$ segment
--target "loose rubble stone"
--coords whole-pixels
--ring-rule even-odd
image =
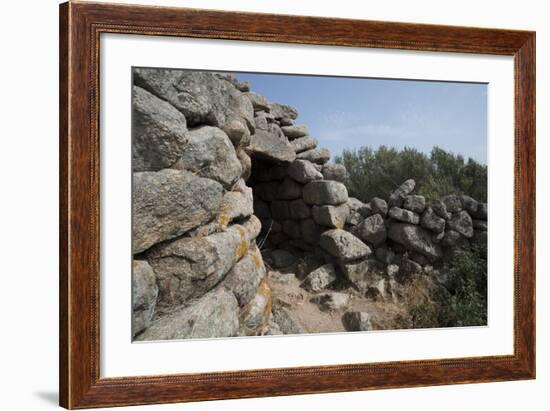
[[[374,214],[374,215],[367,217],[362,223],[358,225],[357,229],[357,233],[362,240],[374,246],[377,246],[385,242],[387,234],[384,220],[380,214]]]
[[[270,112],[269,103],[266,98],[256,93],[252,92],[245,92],[244,95],[248,98],[252,105],[255,112],[259,111]]]
[[[396,207],[392,207],[389,211],[388,215],[395,220],[413,224],[419,224],[420,220],[419,215],[411,211]]]
[[[479,205],[478,201],[477,201],[471,197],[466,195],[463,195],[459,198],[461,198],[462,208],[467,211],[470,215],[472,215],[476,213]]]
[[[340,259],[343,261],[349,261],[365,257],[371,254],[371,249],[354,235],[342,229],[334,229],[326,231],[321,235],[319,243],[321,247],[331,255]]]
[[[134,336],[149,326],[154,315],[158,294],[158,288],[156,284],[156,279],[155,274],[150,266],[146,261],[133,260],[132,287],[132,306],[133,310],[132,323],[132,333]]]
[[[447,208],[444,202],[438,199],[431,201],[431,207],[436,214],[447,221],[448,220],[452,217],[451,213],[447,211]]]
[[[215,181],[197,176],[187,172],[165,169],[157,172],[141,172],[133,174],[133,192],[132,217],[133,225],[132,242],[134,254],[142,252],[155,244],[181,235],[209,221],[218,213],[222,200],[223,189],[221,185]]]
[[[318,292],[326,288],[330,285],[336,280],[337,276],[334,266],[330,264],[326,264],[313,271],[306,277],[302,283],[302,287],[306,289],[314,292]]]
[[[349,311],[343,314],[342,321],[347,331],[368,331],[372,329],[372,326],[369,314],[365,312]]]
[[[314,303],[318,304],[322,311],[335,311],[346,307],[349,302],[349,295],[344,293],[326,293],[319,295],[315,296],[310,300]]]
[[[337,205],[345,203],[348,199],[348,195],[346,187],[341,183],[334,181],[313,181],[304,186],[303,193],[304,202],[314,205]]]
[[[420,214],[425,210],[426,206],[426,201],[424,196],[418,195],[409,195],[407,196],[406,196],[404,201],[403,208],[414,212]]]
[[[317,224],[328,227],[335,228],[343,228],[349,213],[349,209],[346,203],[338,206],[327,205],[321,206],[312,206],[312,212],[313,218]]]
[[[169,315],[153,322],[142,334],[138,335],[136,339],[140,341],[199,338],[231,337],[236,335],[239,327],[239,309],[237,301],[234,295],[222,287],[207,294],[201,298]]]
[[[278,325],[281,332],[286,335],[299,334],[306,333],[305,329],[297,320],[290,311],[282,307],[274,307],[272,311],[273,317],[273,321]]]

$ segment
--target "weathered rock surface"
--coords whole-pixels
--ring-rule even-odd
[[[414,189],[416,184],[413,179],[408,179],[399,187],[389,195],[389,207],[397,206],[395,207],[401,207],[404,201],[406,196],[410,194]]]
[[[227,289],[233,292],[241,308],[252,300],[261,281],[265,277],[266,272],[262,257],[258,249],[256,248],[250,250],[242,259],[237,262],[224,279],[222,285]]]
[[[334,181],[326,181],[322,180],[320,181],[313,181],[304,186],[303,193],[304,201],[309,204],[316,205],[337,205],[345,203],[348,199],[348,193],[346,187],[341,183]]]
[[[431,201],[431,207],[436,214],[440,217],[446,220],[450,220],[451,216],[452,216],[450,212],[447,211],[447,208],[444,202],[439,199],[438,199]]]
[[[376,197],[375,197],[371,199],[370,204],[370,208],[372,213],[375,214],[380,214],[382,217],[386,217],[388,210],[388,206],[386,201],[380,198]]]
[[[420,216],[417,214],[411,211],[396,207],[392,207],[388,213],[389,217],[399,221],[408,223],[413,224],[419,224],[420,220]]]
[[[444,231],[446,222],[443,218],[439,217],[431,207],[428,207],[423,214],[421,218],[421,226],[430,230],[436,233],[440,233]]]
[[[373,246],[377,246],[385,242],[387,234],[384,220],[380,214],[374,214],[374,215],[367,217],[362,223],[358,225],[357,229],[357,233],[362,240],[369,244],[372,244]]]
[[[247,253],[249,245],[249,234],[244,226],[235,225],[222,232],[203,237],[183,238],[166,243],[159,244],[146,254],[149,262],[156,274],[160,293],[159,302],[168,305],[185,303],[191,299],[200,297],[215,286],[233,267],[236,262]]]
[[[335,292],[331,293],[327,293],[315,296],[310,300],[319,305],[320,309],[324,311],[335,311],[344,308],[349,302],[349,295],[344,293],[338,293]]]
[[[294,120],[298,117],[298,113],[296,109],[288,105],[276,103],[269,103],[269,110],[273,117],[278,120],[289,119]]]
[[[459,195],[448,195],[446,196],[445,196],[440,199],[445,205],[447,212],[454,213],[456,213],[462,210],[462,201]]]
[[[167,316],[155,321],[141,334],[136,339],[140,341],[147,341],[175,339],[230,337],[235,336],[239,328],[239,309],[237,301],[234,295],[222,287],[205,295],[191,304]]]
[[[156,284],[156,279],[155,274],[150,266],[146,261],[133,260],[132,287],[132,307],[133,311],[132,322],[132,333],[134,336],[149,326],[154,315],[158,294],[158,288]]]
[[[323,164],[329,161],[330,157],[330,153],[328,149],[322,148],[317,148],[305,151],[304,151],[296,155],[296,158],[313,162],[319,164]]]
[[[262,130],[256,130],[255,134],[251,136],[251,140],[249,145],[246,149],[249,154],[270,160],[285,162],[292,162],[296,157],[296,153],[290,144],[276,135],[270,132]]]
[[[311,181],[318,180],[322,180],[323,176],[314,166],[311,162],[304,160],[294,160],[288,167],[287,174],[296,181],[300,183],[305,184]]]
[[[456,231],[464,236],[468,238],[472,237],[474,233],[472,220],[470,216],[467,212],[463,210],[455,214],[451,219],[448,224],[451,229]]]
[[[349,261],[365,257],[371,254],[371,249],[354,235],[342,229],[334,229],[326,231],[321,235],[319,243],[322,248],[331,255],[338,258],[343,261]]]
[[[424,196],[418,195],[407,195],[405,198],[403,205],[403,208],[414,212],[420,214],[425,210],[426,206],[426,201]]]
[[[328,163],[323,166],[322,171],[323,178],[327,180],[332,180],[342,182],[344,182],[347,176],[347,170],[343,165],[339,164],[332,163]]]
[[[281,332],[286,335],[301,334],[306,332],[305,328],[300,324],[290,311],[282,307],[275,307],[272,311],[272,319],[278,326]]]
[[[252,189],[245,184],[243,180],[239,180],[235,185],[231,191],[226,192],[223,198],[219,214],[218,219],[222,226],[227,226],[228,223],[236,219],[242,219],[253,214],[254,210]]]
[[[220,184],[212,180],[199,177],[188,172],[167,169],[156,172],[141,172],[133,174],[133,250],[134,254],[142,252],[155,244],[178,236],[209,221],[217,214],[221,204],[223,190]]]
[[[188,141],[183,150],[179,159],[172,168],[183,170],[187,170],[200,176],[212,179],[218,181],[226,188],[230,188],[240,177],[242,173],[242,167],[235,150],[229,139],[225,133],[216,127],[203,126],[188,132]]]
[[[155,171],[169,167],[176,162],[187,140],[187,123],[184,115],[168,103],[154,96],[140,87],[133,86],[133,126],[132,163],[133,171]]]
[[[404,246],[409,249],[420,253],[427,257],[431,262],[441,258],[443,255],[441,247],[436,244],[434,244],[428,231],[416,225],[400,223],[393,223],[389,228],[388,233],[388,237],[394,241]]]
[[[333,228],[343,228],[345,224],[347,218],[349,214],[349,209],[347,204],[342,204],[338,206],[327,205],[321,206],[312,206],[312,215],[315,222],[320,225]]]
[[[301,153],[301,152],[316,148],[318,143],[317,140],[310,136],[303,136],[290,141],[290,144],[296,153]]]
[[[337,276],[336,270],[332,264],[326,264],[313,271],[306,277],[302,283],[302,287],[306,289],[311,291],[318,292],[326,288],[332,284],[336,280]]]
[[[289,126],[285,126],[281,127],[281,129],[285,135],[286,136],[290,139],[294,139],[309,135],[309,132],[306,126],[302,125],[293,125]]]
[[[252,105],[254,111],[261,111],[268,112],[270,111],[269,104],[269,103],[266,98],[256,93],[252,92],[245,92],[244,95],[248,98]]]

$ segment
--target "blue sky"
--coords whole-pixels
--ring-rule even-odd
[[[266,74],[234,73],[238,79],[251,81],[252,90],[266,97],[271,101],[293,105],[300,112],[296,123],[305,125],[310,129],[310,134],[319,140],[321,146],[328,148],[334,156],[341,153],[343,149],[370,146],[374,148],[384,145],[400,148],[407,146],[429,153],[434,145],[486,164],[487,148],[487,84],[418,81]]]

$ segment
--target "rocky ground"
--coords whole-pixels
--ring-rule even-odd
[[[250,91],[250,86],[231,76],[207,72],[143,68],[134,70],[133,103],[134,117],[133,152],[133,335],[136,340],[203,338],[411,328],[407,308],[411,303],[429,301],[435,296],[451,292],[444,266],[458,248],[487,247],[487,205],[464,195],[450,195],[431,201],[414,193],[415,180],[406,180],[385,198],[374,198],[365,203],[349,195],[345,183],[347,169],[330,161],[330,151],[319,146],[305,125],[296,124],[298,110],[287,105],[269,102],[266,98]]]

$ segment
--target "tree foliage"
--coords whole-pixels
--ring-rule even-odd
[[[472,159],[465,160],[463,156],[450,153],[438,147],[434,147],[429,156],[413,148],[398,149],[382,146],[375,150],[369,147],[363,147],[356,150],[344,150],[341,156],[335,158],[336,162],[344,165],[349,173],[346,183],[350,195],[358,198],[362,201],[367,202],[373,197],[387,198],[389,194],[405,180],[412,178],[416,181],[416,193],[423,195],[429,199],[433,199],[449,194],[466,194],[480,201],[487,202],[487,166],[479,163]]]

